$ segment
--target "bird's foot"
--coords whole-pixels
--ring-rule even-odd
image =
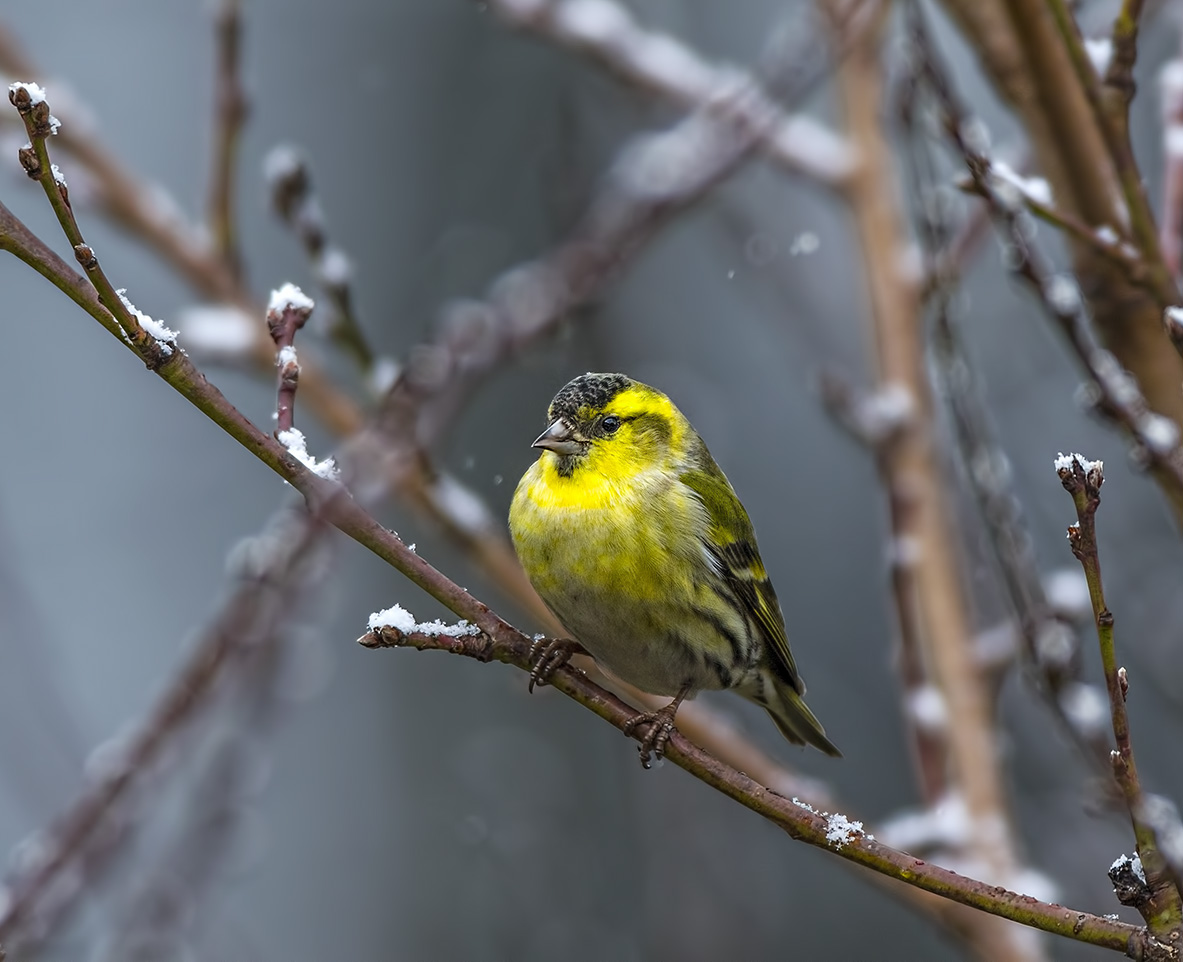
[[[540,638],[531,646],[530,659],[532,665],[528,690],[532,693],[536,685],[546,685],[557,669],[566,664],[573,655],[588,653],[579,643],[570,639],[552,639]]]
[[[674,721],[680,699],[659,709],[638,714],[627,722],[623,727],[623,731],[626,736],[633,737],[636,729],[643,725],[648,725],[648,730],[639,737],[639,753],[642,766],[646,769],[651,769],[653,760],[662,760],[667,745],[675,729]]]

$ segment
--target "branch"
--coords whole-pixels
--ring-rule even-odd
[[[1137,905],[1152,932],[1159,938],[1178,946],[1183,938],[1183,907],[1177,881],[1172,878],[1170,868],[1159,849],[1155,829],[1141,817],[1145,804],[1135,762],[1125,704],[1128,688],[1126,669],[1118,667],[1113,636],[1114,619],[1105,602],[1096,536],[1095,515],[1100,502],[1100,488],[1104,481],[1102,461],[1088,461],[1079,455],[1061,455],[1054,463],[1063,487],[1071,494],[1079,520],[1067,530],[1072,553],[1081,563],[1089,588],[1111,710],[1113,730],[1117,748],[1111,755],[1113,773],[1127,804],[1148,889],[1147,897]]]
[[[166,748],[206,704],[229,664],[256,635],[267,590],[294,576],[324,529],[311,522],[290,533],[292,539],[258,571],[243,570],[243,580],[166,691],[113,762],[52,829],[48,857],[38,862],[29,873],[9,880],[8,899],[0,904],[0,943],[14,939],[66,868],[82,855],[95,834],[108,822],[135,782],[150,773]]]
[[[1136,443],[1135,453],[1149,465],[1158,482],[1177,509],[1183,510],[1183,450],[1178,427],[1168,418],[1151,411],[1134,378],[1120,366],[1113,354],[1096,346],[1079,291],[1073,280],[1053,275],[1022,229],[1022,199],[1002,194],[988,158],[967,140],[971,129],[964,111],[955,97],[918,13],[912,20],[912,33],[918,55],[918,68],[942,110],[944,127],[968,169],[977,191],[989,206],[993,219],[1005,233],[1009,246],[1008,267],[1031,288],[1046,311],[1057,323],[1090,377],[1089,385],[1098,411],[1125,429]]]
[[[624,6],[612,0],[493,0],[487,5],[514,26],[528,30],[557,45],[590,58],[627,83],[686,110],[710,112],[752,140],[752,145],[785,170],[805,174],[823,186],[839,187],[853,171],[853,160],[843,140],[812,121],[785,115],[764,85],[737,65],[713,65],[688,46],[666,34],[642,28]],[[807,64],[816,50],[807,50],[801,60]],[[747,91],[743,98],[730,96],[737,88]]]
[[[851,822],[839,813],[823,813],[803,801],[780,796],[698,748],[675,729],[665,753],[666,759],[783,829],[794,839],[829,851],[837,856],[946,899],[1061,936],[1126,953],[1131,958],[1168,960],[1173,950],[1138,928],[1118,921],[1082,913],[970,879],[888,847],[862,831],[861,823]],[[368,648],[405,647],[448,652],[484,662],[497,661],[530,671],[532,640],[507,627],[493,632],[452,629],[447,633],[401,632],[389,627],[372,630],[358,640]],[[590,681],[577,669],[567,666],[555,672],[549,683],[620,730],[638,713]]]
[[[241,255],[238,246],[234,211],[235,167],[241,129],[248,113],[248,106],[240,75],[240,53],[242,24],[240,0],[221,0],[215,19],[216,52],[214,133],[210,191],[208,206],[208,221],[216,252],[236,279],[242,275]]]
[[[267,155],[264,166],[273,206],[281,218],[300,240],[317,281],[333,306],[334,312],[328,334],[349,354],[364,374],[373,373],[375,358],[354,311],[350,284],[352,271],[349,258],[329,242],[322,209],[314,191],[307,163],[293,148],[281,144]]]

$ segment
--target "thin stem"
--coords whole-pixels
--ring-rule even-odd
[[[1100,501],[1100,489],[1104,479],[1102,463],[1071,455],[1057,459],[1056,468],[1063,485],[1073,498],[1078,520],[1068,531],[1072,552],[1081,563],[1088,585],[1110,704],[1113,730],[1117,749],[1112,755],[1113,773],[1126,801],[1149,891],[1148,900],[1138,907],[1152,932],[1161,939],[1170,939],[1177,944],[1183,936],[1183,903],[1167,862],[1160,851],[1155,829],[1143,819],[1144,800],[1135,762],[1126,707],[1127,685],[1124,669],[1118,666],[1114,640],[1114,617],[1105,603],[1096,534],[1095,517]]]

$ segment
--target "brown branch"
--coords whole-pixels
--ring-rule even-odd
[[[1095,515],[1100,502],[1100,489],[1104,479],[1102,462],[1086,460],[1078,455],[1061,455],[1055,462],[1057,473],[1064,487],[1073,498],[1079,521],[1068,529],[1069,542],[1073,553],[1082,565],[1089,589],[1111,709],[1113,732],[1117,748],[1111,755],[1113,775],[1126,801],[1148,890],[1146,898],[1137,905],[1151,931],[1160,939],[1178,947],[1183,943],[1183,904],[1177,884],[1159,848],[1155,829],[1142,818],[1145,804],[1135,762],[1126,707],[1128,684],[1125,669],[1118,666],[1114,642],[1114,619],[1105,602],[1096,536]]]
[[[784,798],[706,753],[675,730],[665,754],[668,760],[786,831],[792,838],[826,850],[880,874],[983,911],[1068,938],[1127,953],[1132,958],[1167,960],[1173,958],[1170,949],[1141,929],[1117,921],[1071,910],[965,877],[884,845],[839,813],[822,813],[803,800]],[[376,628],[358,640],[368,648],[405,647],[448,652],[486,662],[497,661],[530,671],[532,641],[504,624],[494,630],[455,634],[414,632],[403,633],[391,628]],[[552,686],[621,730],[636,715],[636,711],[591,682],[575,667],[562,667],[552,676]]]
[[[925,804],[931,807],[952,790],[960,793],[974,822],[997,826],[989,838],[977,835],[967,840],[967,852],[995,878],[1013,877],[1019,863],[1003,786],[985,675],[976,660],[961,574],[959,551],[945,498],[943,473],[932,438],[936,429],[926,363],[924,320],[917,283],[903,273],[903,252],[908,246],[892,157],[880,117],[880,93],[885,87],[879,48],[883,19],[873,16],[868,28],[855,36],[851,51],[838,68],[838,82],[851,139],[860,161],[845,190],[860,243],[867,281],[879,395],[899,394],[908,415],[894,437],[877,449],[877,467],[887,498],[891,530],[892,586],[899,627],[901,672],[908,725]],[[1042,953],[1010,928],[984,919],[970,920],[970,943],[983,959],[1041,959]],[[922,708],[935,700],[944,709],[945,723],[938,735]],[[828,0],[832,14],[838,10],[837,0]]]
[[[215,19],[216,60],[215,77],[215,106],[210,188],[207,217],[216,252],[236,280],[242,275],[241,255],[238,244],[235,215],[235,168],[241,129],[248,113],[248,105],[240,74],[240,57],[242,22],[240,0],[221,0]]]
[[[1183,511],[1183,448],[1180,444],[1180,431],[1173,421],[1151,410],[1131,373],[1122,370],[1114,355],[1096,346],[1083,302],[1075,283],[1052,273],[1021,227],[1022,201],[1004,196],[992,174],[990,160],[966,140],[967,116],[954,94],[921,20],[918,14],[912,18],[912,32],[919,58],[918,69],[938,102],[948,136],[968,168],[977,192],[982,196],[1009,243],[1008,267],[1033,290],[1041,305],[1056,322],[1090,378],[1089,384],[1098,411],[1123,428],[1136,443],[1135,452],[1148,466],[1173,505]]]

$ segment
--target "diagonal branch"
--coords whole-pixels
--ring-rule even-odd
[[[1168,960],[1171,950],[1144,931],[1128,924],[1075,911],[977,881],[895,850],[864,833],[861,823],[852,822],[841,814],[820,812],[806,802],[778,795],[698,748],[675,729],[665,755],[667,759],[719,791],[777,825],[796,840],[826,850],[873,871],[959,903],[1057,935],[1126,953],[1132,958]],[[448,652],[484,662],[497,661],[530,672],[532,640],[506,626],[493,631],[401,632],[390,627],[374,629],[358,640],[368,648],[405,647]],[[551,677],[552,686],[621,730],[637,712],[588,680],[576,669],[564,666]]]

